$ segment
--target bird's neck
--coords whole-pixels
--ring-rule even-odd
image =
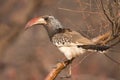
[[[55,34],[59,32],[58,28],[59,29],[63,29],[64,28],[61,24],[57,19],[53,19],[49,21],[45,28],[46,28],[46,29],[48,33],[48,35],[50,39],[51,41],[51,39]]]
[[[55,29],[53,28],[46,28],[46,29],[48,33],[49,39],[51,40],[54,35],[60,32],[60,30],[64,29],[62,28]]]

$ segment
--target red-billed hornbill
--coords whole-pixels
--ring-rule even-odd
[[[43,16],[41,17],[35,18],[29,21],[26,26],[25,29],[27,29],[31,27],[33,27],[33,25],[40,24],[44,26],[48,33],[49,38],[52,43],[56,46],[57,46],[59,50],[63,53],[64,53],[64,54],[68,60],[69,60],[76,57],[77,56],[79,56],[81,54],[86,53],[84,52],[88,50],[99,51],[103,51],[109,48],[110,47],[105,46],[95,45],[97,44],[92,41],[93,40],[88,39],[80,34],[80,33],[77,32],[69,29],[65,29],[57,19],[56,19],[52,16]]]
[[[103,51],[109,48],[110,47],[105,46],[95,45],[97,44],[93,41],[81,35],[80,33],[73,30],[68,29],[64,28],[61,24],[55,17],[51,16],[44,16],[36,18],[35,18],[29,21],[26,26],[25,29],[32,27],[34,26],[32,25],[40,24],[44,26],[48,33],[49,38],[52,43],[63,53],[64,53],[64,54],[68,60],[70,60],[80,55],[81,54],[85,53],[87,50],[98,51]]]

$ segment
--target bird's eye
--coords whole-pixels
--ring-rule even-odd
[[[43,18],[47,21],[48,19],[48,17]]]

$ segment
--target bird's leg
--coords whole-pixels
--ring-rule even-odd
[[[61,78],[71,78],[71,73],[72,75],[71,70],[71,63],[70,63],[68,71],[68,74],[64,76],[61,76]]]
[[[72,64],[69,65],[69,70],[67,78],[70,78],[72,75]]]
[[[68,75],[60,77],[63,78],[71,78],[72,74],[72,73],[71,69],[72,71],[71,66],[72,68],[71,62],[75,59],[73,58],[70,60],[66,60],[69,61],[70,61],[69,67],[68,72],[69,70]]]
[[[58,64],[60,62],[64,62],[69,61],[65,58],[57,60]]]

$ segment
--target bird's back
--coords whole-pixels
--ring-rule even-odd
[[[80,45],[84,45],[82,44],[87,45],[94,44],[91,40],[84,37],[78,32],[68,29],[59,29],[58,33],[55,34],[52,38],[52,42],[57,46],[71,46]]]

